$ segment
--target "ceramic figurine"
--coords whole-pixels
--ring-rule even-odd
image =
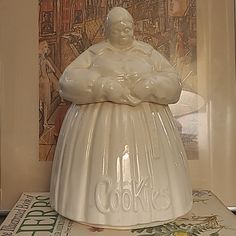
[[[178,101],[181,91],[181,85],[178,75],[168,61],[150,45],[135,40],[133,34],[134,23],[130,14],[123,8],[115,7],[108,13],[106,25],[106,40],[90,47],[68,66],[60,79],[60,94],[64,99],[73,102],[63,122],[58,141],[53,166],[51,182],[51,203],[53,208],[62,215],[74,221],[100,227],[122,229],[127,229],[162,224],[185,214],[192,208],[192,196],[185,152],[173,118],[168,105]]]

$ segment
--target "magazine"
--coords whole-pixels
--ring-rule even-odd
[[[128,230],[114,230],[91,227],[87,225],[83,225],[72,221],[61,216],[50,207],[49,193],[23,193],[22,195],[0,227],[0,236],[10,236],[14,235],[25,236],[90,236],[149,236],[187,236],[191,235],[200,236],[205,235],[216,236],[220,235],[227,236],[236,236],[236,216],[227,209],[219,199],[210,191],[203,190],[201,191],[193,191],[194,204],[192,210],[186,215],[172,222],[162,225],[147,228]]]

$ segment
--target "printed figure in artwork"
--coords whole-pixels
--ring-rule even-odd
[[[50,52],[49,47],[47,41],[44,40],[39,43],[39,93],[40,109],[43,113],[43,122],[44,128],[48,128],[48,118],[51,102],[51,100],[52,92],[58,90],[58,80],[55,75],[55,71],[52,64],[51,63],[47,57]]]
[[[185,62],[183,61],[186,59],[185,54],[187,50],[186,49],[186,44],[184,40],[184,34],[182,32],[178,32],[176,36],[176,40],[175,53],[175,59],[176,67],[180,73],[181,72],[182,72],[184,65]]]

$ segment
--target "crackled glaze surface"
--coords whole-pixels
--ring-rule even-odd
[[[54,209],[65,217],[80,222],[104,227],[121,228],[132,228],[138,225],[161,224],[165,221],[173,220],[189,211],[192,205],[191,187],[189,181],[186,157],[181,140],[171,113],[167,104],[178,102],[181,91],[181,85],[177,74],[166,59],[149,45],[133,39],[133,20],[127,11],[121,8],[115,8],[108,14],[107,23],[107,40],[103,42],[92,46],[67,67],[60,80],[60,92],[62,97],[73,103],[66,116],[61,130],[56,150],[51,181],[51,202]]]

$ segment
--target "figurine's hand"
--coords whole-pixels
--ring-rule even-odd
[[[137,83],[135,85],[133,89],[133,92],[135,96],[143,101],[145,101],[149,96],[153,94],[155,87],[156,83],[155,79],[149,78],[150,79],[145,79],[141,80]]]
[[[123,86],[117,81],[114,78],[110,77],[102,77],[104,78],[99,78],[96,82],[94,88],[94,95],[97,99],[98,100],[115,102],[116,103],[122,103],[132,105],[136,105],[141,102],[140,101],[140,100],[132,96],[129,89],[127,87]]]
[[[107,80],[103,88],[104,94],[106,98],[107,99],[114,102],[120,102],[118,103],[124,102],[128,95],[130,95],[130,91],[127,87],[123,87],[119,82],[112,80]]]

